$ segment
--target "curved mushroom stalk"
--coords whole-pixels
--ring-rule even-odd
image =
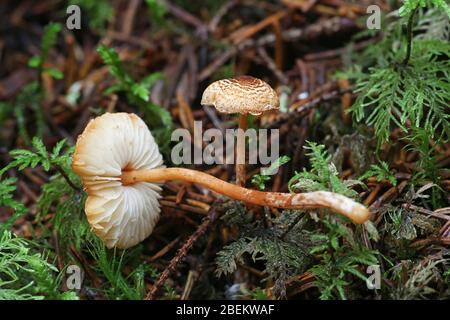
[[[226,182],[215,177],[198,171],[181,168],[160,168],[156,169],[131,171],[123,171],[121,178],[123,185],[131,185],[141,182],[149,182],[154,183],[169,180],[176,180],[189,182],[201,185],[215,192],[226,196],[233,199],[256,205],[267,206],[286,209],[298,209],[327,208],[336,211],[352,220],[354,223],[359,224],[363,223],[369,219],[369,210],[364,206],[342,195],[331,192],[321,191],[295,194],[274,192],[264,192],[245,188]]]
[[[369,218],[369,211],[362,205],[346,197],[329,192],[317,192],[297,194],[266,192],[248,189],[223,181],[212,176],[198,171],[179,168],[163,168],[161,154],[148,128],[140,118],[133,114],[121,113],[111,114],[107,113],[91,121],[77,141],[73,157],[72,168],[82,179],[84,188],[88,195],[85,210],[88,220],[94,231],[109,247],[127,248],[136,245],[150,235],[159,218],[160,208],[159,201],[161,189],[158,183],[168,180],[178,180],[196,183],[231,198],[253,204],[283,208],[329,208],[349,217],[354,223],[362,223]]]

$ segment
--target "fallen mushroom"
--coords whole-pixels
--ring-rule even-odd
[[[246,178],[245,159],[245,131],[248,125],[248,114],[257,115],[261,115],[263,112],[279,108],[279,100],[276,92],[265,82],[259,79],[249,76],[242,76],[230,79],[225,79],[214,82],[207,87],[203,94],[201,101],[201,105],[213,105],[219,112],[226,113],[239,113],[239,126],[237,136],[236,161],[235,167],[236,169],[236,184],[244,187]]]
[[[334,210],[349,218],[356,224],[364,223],[369,217],[368,208],[344,196],[335,193],[322,191],[296,194],[257,191],[240,187],[199,171],[181,168],[166,168],[162,166],[162,158],[159,149],[145,123],[136,114],[120,113],[107,113],[90,121],[83,133],[78,138],[73,157],[72,168],[81,177],[88,196],[85,209],[88,220],[96,234],[103,239],[108,247],[128,248],[140,242],[150,235],[159,217],[160,207],[158,201],[161,189],[157,184],[169,180],[179,180],[198,184],[225,196],[251,204],[281,208],[301,209],[310,208],[326,208]]]
[[[90,121],[84,131],[78,138],[73,157],[72,168],[82,179],[84,188],[88,195],[85,206],[86,216],[95,233],[106,242],[107,247],[128,248],[140,242],[148,236],[152,231],[159,218],[160,206],[158,200],[160,196],[161,189],[157,184],[144,182],[131,185],[123,186],[121,178],[123,170],[133,170],[152,169],[160,167],[163,163],[162,157],[152,136],[144,122],[134,114],[120,113],[111,114],[107,113]]]

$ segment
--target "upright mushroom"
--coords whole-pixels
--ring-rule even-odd
[[[265,82],[257,78],[249,76],[241,76],[236,78],[219,80],[209,85],[204,91],[201,102],[202,105],[213,105],[219,112],[226,113],[239,113],[239,127],[237,135],[236,161],[235,165],[236,171],[236,184],[244,187],[246,178],[245,161],[245,134],[248,124],[248,114],[257,115],[261,115],[263,112],[279,108],[279,100],[276,92]]]
[[[107,113],[90,122],[84,131],[78,138],[73,157],[72,168],[81,177],[88,196],[85,209],[88,220],[97,235],[104,240],[108,247],[128,248],[138,243],[150,235],[159,217],[160,208],[158,202],[161,189],[157,184],[167,180],[179,180],[198,184],[231,198],[252,204],[280,208],[302,209],[309,208],[326,208],[334,210],[348,217],[355,223],[364,223],[369,217],[369,210],[362,205],[342,195],[324,191],[294,194],[273,192],[264,192],[243,188],[198,171],[181,168],[163,168],[162,157],[152,135],[143,121],[134,114],[120,113],[111,114]]]

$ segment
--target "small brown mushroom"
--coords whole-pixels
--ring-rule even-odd
[[[295,209],[318,208],[326,208],[337,211],[357,224],[364,223],[369,217],[368,208],[344,196],[335,193],[323,191],[295,194],[272,192],[264,192],[243,188],[198,171],[181,168],[163,168],[162,157],[152,135],[143,121],[135,114],[119,113],[111,114],[107,113],[91,121],[77,140],[72,165],[73,170],[81,177],[88,196],[85,209],[88,220],[97,235],[110,247],[128,248],[138,243],[150,235],[159,217],[160,208],[158,201],[161,189],[157,184],[169,180],[176,180],[196,183],[228,197],[256,205]]]
[[[213,105],[219,112],[226,113],[239,113],[239,127],[237,135],[236,162],[236,185],[245,186],[246,175],[245,164],[245,134],[248,124],[248,114],[257,115],[261,115],[263,112],[279,108],[279,99],[276,92],[265,82],[259,79],[249,76],[242,76],[234,78],[216,81],[207,87],[203,94],[201,102],[202,105]]]

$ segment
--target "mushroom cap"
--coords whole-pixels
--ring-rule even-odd
[[[234,113],[259,115],[266,111],[279,108],[279,99],[277,94],[265,81],[249,76],[241,76],[235,78],[219,80],[209,85],[204,92],[201,101],[201,105],[213,105],[219,112],[226,113]]]
[[[163,161],[157,145],[146,124],[136,114],[120,113],[106,113],[90,121],[84,131],[78,138],[73,156],[72,168],[82,179],[84,188],[88,195],[85,206],[86,216],[95,233],[103,240],[108,248],[116,247],[123,249],[136,245],[151,234],[155,225],[159,219],[160,207],[158,200],[160,197],[161,187],[153,183],[141,182],[130,185],[123,185],[121,181],[122,170],[131,170],[152,169],[162,166]]]

